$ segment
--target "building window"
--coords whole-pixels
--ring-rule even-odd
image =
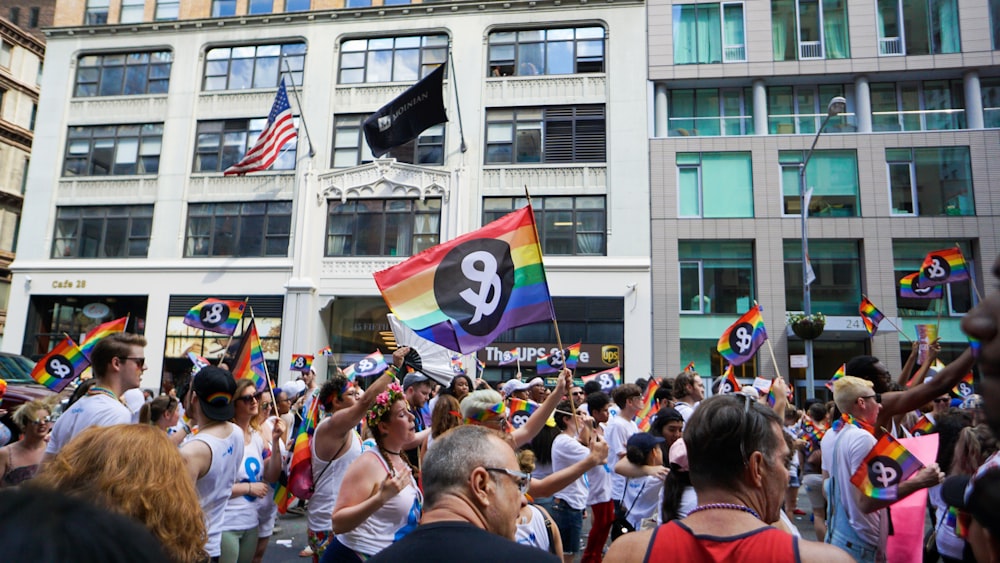
[[[159,21],[170,20],[176,20],[179,16],[179,0],[157,0],[156,5],[155,20]]]
[[[349,8],[353,8],[370,7],[372,4],[372,0],[346,0],[346,5],[345,7]]]
[[[12,49],[12,45],[6,41],[0,40],[0,66],[4,67],[9,68],[11,63]]]
[[[431,36],[414,36],[367,39],[356,39],[344,41],[341,46],[339,83],[344,84],[399,82],[412,82],[424,77],[446,61],[448,41],[448,35],[435,35]]]
[[[307,11],[311,8],[310,4],[310,0],[286,0],[285,12],[290,12]]]
[[[771,0],[773,56],[775,61],[788,61],[818,59],[842,59],[850,57],[847,8],[847,0]]]
[[[158,172],[163,130],[163,124],[156,123],[101,126],[82,126],[69,128],[63,176],[105,176],[128,175],[152,175]]]
[[[810,286],[812,310],[831,315],[853,316],[857,314],[857,304],[861,299],[861,272],[859,246],[857,241],[849,240],[811,240],[808,245],[809,261],[817,279]],[[800,240],[786,240],[783,244],[786,311],[803,311],[803,286],[801,253],[802,249]]]
[[[846,97],[847,103],[847,111],[830,118],[823,133],[856,132],[856,121],[854,111],[854,89],[852,85],[834,84],[817,86],[804,85],[794,86],[771,86],[767,88],[768,120],[769,134],[814,134],[826,119],[828,114],[828,105],[831,99],[836,96]]]
[[[28,24],[29,28],[37,28],[39,24],[40,8],[38,7],[31,7],[29,13],[29,22]]]
[[[754,217],[751,152],[707,152],[705,153],[677,153],[678,191],[679,217],[717,218]]]
[[[897,307],[900,316],[933,317],[937,316],[941,307],[938,299],[924,299],[904,298],[899,296],[899,281],[904,277],[919,271],[927,253],[949,247],[954,247],[956,243],[953,238],[946,240],[893,240],[893,261],[896,284]],[[970,281],[966,280],[942,285],[944,314],[950,316],[962,316],[976,305]],[[961,239],[958,243],[970,271],[975,271],[975,261],[971,241]]]
[[[249,147],[253,146],[266,123],[266,118],[238,119],[211,121],[202,121],[198,123],[194,168],[194,172],[221,172],[235,164],[243,157]],[[296,140],[292,138],[282,149],[270,169],[275,170],[295,170]],[[294,120],[298,127],[298,119]]]
[[[57,211],[52,258],[127,258],[146,257],[148,252],[153,214],[153,205],[134,205],[132,206],[107,206],[59,207]]]
[[[605,110],[604,105],[582,105],[541,108],[487,109],[486,164],[517,164],[585,162],[606,162],[606,133]]]
[[[29,123],[29,129],[34,131],[36,122],[37,114],[37,107],[38,107],[36,103],[32,103],[32,107],[31,112]]]
[[[699,64],[729,62],[746,62],[746,52],[743,2],[716,4],[686,4],[673,6],[673,39],[675,64]]]
[[[87,0],[85,10],[84,25],[102,25],[107,24],[109,5],[109,0]]]
[[[754,271],[752,243],[748,241],[715,240],[711,241],[679,241],[680,312],[692,314],[744,314],[754,302]]]
[[[669,94],[668,124],[670,136],[729,136],[750,135],[754,133],[752,92],[750,88],[731,88],[729,89],[681,89],[671,90]]]
[[[1000,0],[989,0],[990,21],[991,25],[992,46],[994,50],[1000,50]]]
[[[142,22],[144,18],[144,12],[145,0],[122,0],[119,21],[121,23],[135,23]]]
[[[212,0],[211,9],[211,17],[226,17],[235,16],[236,12],[236,0]]]
[[[15,26],[20,25],[19,19],[20,11],[20,7],[11,7],[9,10],[9,19]]]
[[[937,216],[970,216],[975,214],[970,153],[968,147],[929,147],[925,148],[887,148],[885,152],[888,171],[892,215]]]
[[[258,14],[271,13],[273,10],[273,0],[250,0],[248,10],[248,14]]]
[[[218,203],[191,203],[188,207],[188,219],[185,257],[202,257],[231,256],[236,257],[287,256],[290,237],[292,205],[291,201],[272,202]]]
[[[966,125],[964,102],[964,88],[961,80],[934,80],[914,83],[874,83],[870,85],[873,127],[873,131],[907,131],[964,129]]]
[[[74,97],[82,97],[155,94],[165,94],[168,90],[172,61],[172,53],[168,51],[123,53],[100,55],[83,55],[78,58]]]
[[[806,172],[806,189],[813,188],[809,210],[809,217],[843,217],[860,216],[859,197],[859,181],[856,150],[817,150],[811,155]],[[783,200],[783,213],[787,215],[801,215],[799,170],[806,151],[779,151]]]
[[[278,86],[282,76],[287,74],[283,61],[287,61],[288,66],[291,70],[291,82],[298,86],[302,86],[304,58],[306,51],[306,43],[288,43],[282,44],[214,48],[207,51],[203,89],[207,91],[236,90],[255,88],[274,88]]]
[[[603,27],[584,27],[578,28],[544,29],[516,31],[496,31],[489,34],[489,55],[488,76],[525,76],[604,72],[604,47],[605,31]]]
[[[876,17],[880,56],[893,56],[956,53],[961,51],[958,0],[877,0]]]
[[[16,250],[16,245],[20,215],[17,209],[3,208],[0,211],[0,250],[12,253]]]
[[[435,197],[423,200],[411,199],[361,199],[345,201],[329,200],[325,257],[345,256],[410,256],[438,244],[440,236],[441,200]]]
[[[574,255],[599,256],[606,255],[606,201],[604,196],[543,196],[532,198],[533,209],[543,253],[549,255]],[[483,222],[488,223],[527,205],[527,198],[498,197],[500,198],[484,198],[484,209]]]
[[[1000,78],[981,78],[981,91],[984,119],[984,127],[989,128],[996,128],[1000,127]],[[1000,0],[996,1],[1000,4]]]
[[[349,167],[371,162],[375,160],[363,135],[362,124],[367,115],[342,115],[335,118],[333,167]],[[416,139],[390,149],[386,156],[409,164],[444,165],[444,145],[445,127],[442,123],[429,128],[420,134]]]

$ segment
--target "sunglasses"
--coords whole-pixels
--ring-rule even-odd
[[[243,395],[245,396],[238,397],[234,400],[241,401],[248,405],[254,402],[259,401],[257,395]]]
[[[935,403],[950,403],[951,399],[949,398],[937,398],[932,401]]]
[[[45,417],[30,421],[32,423],[39,426],[50,423],[55,419],[50,415]]]
[[[269,401],[268,402],[264,402],[260,403],[260,407],[263,409],[268,409],[272,407],[273,403]]]
[[[858,398],[865,399],[872,399],[877,403],[881,404],[882,400],[882,398],[881,394],[877,393],[876,394],[865,396],[860,397]]]
[[[123,361],[131,360],[135,362],[137,367],[141,369],[143,368],[146,360],[144,357],[135,357],[123,356],[125,357],[118,357]]]
[[[524,495],[527,493],[530,486],[531,474],[518,471],[514,471],[504,468],[485,467],[483,468],[490,472],[499,472],[504,473],[511,477],[517,484],[520,494]]]

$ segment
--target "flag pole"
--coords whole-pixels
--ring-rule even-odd
[[[463,153],[467,152],[467,147],[464,136],[464,130],[458,93],[457,80],[457,75],[453,61],[453,54],[451,50],[451,45],[449,40],[449,58],[448,63],[451,69],[450,81],[451,83],[455,98],[460,136],[460,151]]]
[[[235,328],[233,333],[229,335],[226,345],[223,350],[223,354],[219,359],[217,366],[221,366],[221,365],[225,359],[231,345],[233,338],[234,340]],[[248,295],[243,301],[244,305],[244,310],[249,307],[248,303],[249,297]],[[241,322],[245,314],[241,313],[240,322]],[[251,314],[251,319],[253,319],[252,312]]]
[[[782,374],[775,356],[771,343],[768,337],[765,341],[771,358],[776,371],[776,376],[781,378]],[[758,302],[754,299],[754,306],[759,308]]]
[[[270,379],[266,362],[266,358],[263,363],[265,374],[265,378],[267,382],[269,395],[271,395],[272,405],[275,409],[275,412],[277,412],[277,407],[275,401],[272,384]],[[252,307],[248,307],[249,308],[252,323],[255,319]],[[261,345],[261,353],[263,359],[263,348]]]
[[[903,335],[908,341],[911,345],[913,341],[898,325],[895,324],[889,316],[884,316],[884,320],[888,321],[890,325],[894,327],[896,331]],[[863,299],[868,299],[866,295],[862,294]]]
[[[292,90],[299,110],[300,118],[300,122],[306,135],[308,146],[308,156],[311,158],[315,157],[315,151],[311,139],[311,135],[308,130],[303,107],[298,94],[298,87],[295,83],[291,69],[286,57],[282,57],[282,62],[284,63],[289,80],[292,85]]]

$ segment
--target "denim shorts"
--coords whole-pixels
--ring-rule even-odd
[[[550,514],[561,535],[564,554],[575,554],[580,551],[581,535],[583,516],[583,510],[574,509],[562,500],[557,498],[553,500],[553,504],[551,509]]]
[[[852,531],[845,534],[835,531],[832,533],[831,544],[844,550],[859,563],[880,563],[885,560],[879,557],[877,548],[858,539],[856,534]]]

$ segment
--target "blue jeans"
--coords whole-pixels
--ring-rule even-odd
[[[859,563],[881,563],[885,559],[879,557],[878,546],[869,543],[862,538],[852,526],[845,507],[840,504],[837,488],[839,484],[833,479],[829,479],[825,484],[829,500],[827,510],[827,535],[825,541],[844,550]]]
[[[583,516],[583,510],[574,509],[562,500],[557,498],[553,500],[550,514],[561,535],[564,554],[577,554],[580,550],[581,535]]]

